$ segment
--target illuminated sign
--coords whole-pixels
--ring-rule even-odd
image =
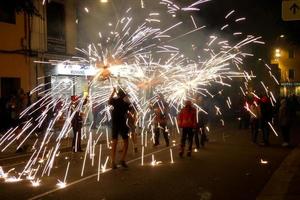
[[[70,75],[87,76],[94,76],[96,75],[98,71],[97,69],[93,67],[88,65],[84,66],[78,65],[70,65],[58,64],[55,68],[54,74],[55,73],[57,75]]]
[[[290,87],[296,86],[300,86],[300,82],[285,82],[281,83],[281,86],[292,86]]]

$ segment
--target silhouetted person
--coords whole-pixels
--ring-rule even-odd
[[[272,106],[270,100],[267,96],[263,96],[261,99],[260,107],[261,111],[261,127],[263,135],[263,144],[261,145],[269,145],[269,137],[270,127],[268,123],[271,123],[273,114]]]
[[[197,100],[197,104],[202,107],[203,110],[204,108],[204,111],[202,111],[200,109],[197,113],[197,125],[195,133],[195,140],[196,148],[199,149],[200,149],[200,144],[203,148],[205,146],[205,142],[209,140],[208,139],[206,133],[206,126],[208,121],[208,117],[206,113],[204,112],[205,110],[207,112],[208,106],[207,108],[206,102],[203,101],[202,97],[198,97]]]
[[[132,106],[130,106],[128,113],[128,121],[127,121],[129,129],[131,134],[131,138],[132,140],[134,152],[136,153],[138,152],[137,145],[137,137],[136,128],[137,116],[137,112],[136,112],[134,107]]]
[[[285,147],[289,146],[290,142],[290,134],[291,118],[291,114],[288,107],[286,99],[282,99],[280,103],[279,112],[279,123],[282,136],[283,140],[283,142],[282,146]]]
[[[169,141],[167,129],[167,114],[165,108],[164,110],[160,110],[164,108],[159,108],[159,106],[156,106],[154,109],[154,120],[153,118],[154,126],[154,132],[155,136],[154,137],[154,142],[155,140],[154,146],[158,146],[159,144],[159,138],[161,131],[163,135],[165,140],[166,146],[169,146]]]
[[[187,154],[190,158],[192,151],[193,137],[194,133],[193,129],[195,129],[197,124],[196,116],[196,109],[192,106],[192,102],[191,101],[187,101],[186,100],[185,105],[181,110],[178,116],[178,125],[181,129],[182,127],[182,135],[181,140],[180,151],[179,156],[182,157],[184,153],[186,139],[188,138],[189,145]]]
[[[118,168],[115,162],[116,151],[118,139],[119,134],[122,137],[123,141],[123,145],[122,156],[120,162],[120,163],[124,168],[128,167],[125,161],[126,155],[127,155],[128,145],[128,136],[129,128],[126,123],[128,113],[129,109],[130,103],[126,94],[122,89],[119,89],[117,94],[117,98],[113,98],[116,92],[116,91],[115,87],[108,102],[109,104],[113,106],[112,115],[111,114],[112,120],[111,118],[112,124],[112,151],[111,155],[112,167],[114,169]]]
[[[257,139],[259,128],[261,117],[261,111],[259,103],[259,99],[254,99],[252,104],[250,105],[251,117],[250,115],[251,132],[251,138],[253,143],[257,143]]]
[[[72,148],[73,152],[82,152],[81,143],[81,136],[83,124],[83,119],[82,114],[79,107],[78,106],[79,102],[78,97],[74,96],[72,96],[72,103],[71,107],[72,113],[75,112],[71,122],[73,131]]]

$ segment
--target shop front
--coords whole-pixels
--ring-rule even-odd
[[[81,96],[85,94],[83,93],[89,93],[88,89],[89,81],[95,76],[97,72],[96,68],[93,67],[88,65],[84,66],[80,65],[69,65],[59,64],[54,67],[52,66],[51,70],[48,71],[50,79],[51,79],[50,85],[52,94],[55,96],[59,95],[59,96],[64,98],[74,96],[72,95]]]
[[[280,91],[280,95],[283,96],[289,96],[295,94],[296,96],[300,96],[300,82],[282,82],[281,84]]]

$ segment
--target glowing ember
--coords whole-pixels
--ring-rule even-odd
[[[59,180],[58,179],[58,183],[56,184],[60,189],[61,187],[61,189],[66,187],[67,186],[66,183]]]
[[[268,161],[261,159],[260,158],[260,163],[263,164],[268,164]]]
[[[38,180],[32,180],[31,183],[33,187],[37,187],[40,186],[41,180],[37,179]]]

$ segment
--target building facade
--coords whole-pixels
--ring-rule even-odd
[[[281,42],[280,44],[276,45],[274,49],[273,48],[271,63],[273,64],[277,64],[280,70],[280,95],[283,96],[287,96],[295,94],[295,95],[299,96],[300,94],[300,47],[286,42]]]
[[[54,59],[58,60],[71,58],[75,54],[76,40],[76,1],[70,0],[52,0],[43,5],[43,1],[39,0],[32,0],[32,1],[40,16],[35,15],[31,16],[24,12],[16,13],[15,3],[7,3],[8,1],[1,1],[0,6],[0,79],[1,89],[0,93],[1,97],[15,94],[17,90],[22,88],[25,92],[29,91],[39,84],[50,81],[49,72],[52,66],[34,61],[46,61]]]

